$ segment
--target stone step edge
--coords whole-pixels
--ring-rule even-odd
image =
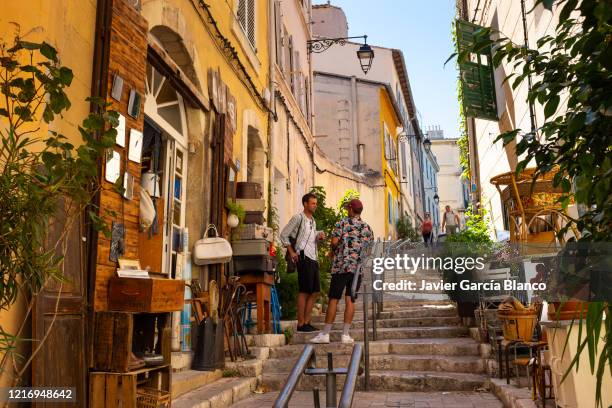
[[[178,408],[222,408],[227,407],[251,396],[259,381],[257,377],[224,377],[216,381],[198,388],[177,398],[173,398],[172,406]],[[220,389],[216,390],[217,386]]]

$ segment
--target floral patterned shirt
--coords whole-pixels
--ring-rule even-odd
[[[339,243],[334,253],[334,259],[332,265],[331,273],[353,273],[357,272],[358,266],[361,262],[361,251],[365,243],[373,239],[373,233],[369,225],[358,217],[347,217],[336,223],[331,236],[339,239]]]

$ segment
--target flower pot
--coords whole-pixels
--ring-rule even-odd
[[[239,224],[239,219],[237,215],[232,213],[228,215],[227,220],[227,225],[231,228],[236,228]]]
[[[548,304],[548,317],[550,321],[567,320],[578,320],[587,316],[588,302],[572,300],[570,300],[563,302],[552,302]]]

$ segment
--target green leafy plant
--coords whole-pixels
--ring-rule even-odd
[[[285,337],[286,344],[290,344],[294,334],[293,329],[290,327],[286,327],[283,333]]]
[[[396,224],[396,228],[398,239],[403,240],[408,240],[411,242],[416,242],[420,241],[421,237],[414,226],[413,227],[413,222],[411,217],[407,215],[403,215],[398,218]]]
[[[237,216],[239,220],[239,227],[242,225],[246,214],[246,212],[243,206],[229,199],[228,199],[226,203],[226,207],[229,212],[229,213],[233,214]]]
[[[469,162],[469,144],[467,126],[467,118],[465,114],[464,104],[463,102],[464,98],[463,89],[460,76],[458,75],[456,83],[457,98],[459,103],[459,132],[460,136],[457,141],[460,153],[459,159],[462,170],[462,178],[469,181],[471,177]],[[459,49],[457,41],[457,26],[453,22],[452,27],[452,37],[455,45],[455,49]],[[456,68],[459,73],[459,67],[457,62]]]
[[[544,121],[540,126],[530,130],[514,129],[498,136],[496,140],[508,144],[516,141],[516,153],[520,160],[516,168],[517,175],[529,165],[536,164],[535,178],[547,173],[554,173],[553,186],[565,192],[558,201],[564,210],[574,199],[580,209],[579,218],[569,220],[557,235],[561,237],[571,229],[580,231],[581,242],[608,241],[612,235],[612,102],[609,92],[612,87],[612,48],[609,43],[612,36],[612,5],[609,1],[587,0],[537,0],[536,5],[542,4],[551,11],[555,6],[559,17],[554,34],[538,38],[535,49],[514,43],[502,33],[486,27],[476,31],[474,46],[458,54],[459,61],[469,58],[469,53],[492,47],[494,51],[493,62],[495,67],[503,63],[513,69],[505,81],[512,81],[512,90],[527,82],[527,99],[529,103],[543,107]],[[602,379],[606,368],[612,369],[612,331],[609,302],[590,302],[583,334],[581,325],[577,352],[566,374],[578,366],[579,356],[584,352],[588,353],[591,373],[597,376],[596,399],[598,406],[602,405],[601,394]],[[604,342],[598,352],[599,338]]]
[[[481,207],[480,212],[475,212],[471,206],[470,206],[465,213],[466,225],[465,229],[455,234],[450,235],[446,237],[445,242],[455,243],[478,244],[491,244],[492,242],[490,231],[490,221],[486,209],[482,208]]]
[[[346,206],[351,200],[360,198],[360,193],[356,190],[352,189],[348,189],[344,194],[339,203],[337,208],[338,214],[341,218],[348,216],[348,212]]]
[[[35,355],[40,351],[53,327],[62,295],[62,287],[67,282],[64,272],[64,258],[70,245],[69,236],[82,214],[87,213],[89,223],[106,234],[110,233],[97,208],[91,205],[91,199],[101,188],[98,178],[99,163],[107,149],[114,145],[119,114],[107,110],[108,105],[99,99],[90,99],[94,109],[78,128],[82,142],[77,148],[67,137],[53,130],[46,130],[46,125],[59,118],[72,105],[66,93],[73,80],[72,70],[61,65],[57,51],[50,44],[22,41],[18,32],[12,44],[0,42],[0,194],[0,212],[2,219],[0,226],[0,269],[2,276],[0,287],[0,309],[9,310],[20,297],[25,303],[25,313],[18,329],[13,333],[7,332],[0,322],[0,371],[11,373],[14,385],[18,385]],[[30,315],[39,296],[51,282],[59,288],[53,316],[46,327],[43,337],[32,344],[32,351],[28,357],[18,354],[19,348],[32,341],[21,336],[30,322]]]

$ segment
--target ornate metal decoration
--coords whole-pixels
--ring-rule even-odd
[[[363,35],[364,36],[358,36],[339,38],[324,38],[309,40],[307,41],[308,49],[308,53],[321,53],[329,49],[332,45],[337,44],[343,46],[346,44],[347,40],[359,38],[367,39],[367,36]]]

